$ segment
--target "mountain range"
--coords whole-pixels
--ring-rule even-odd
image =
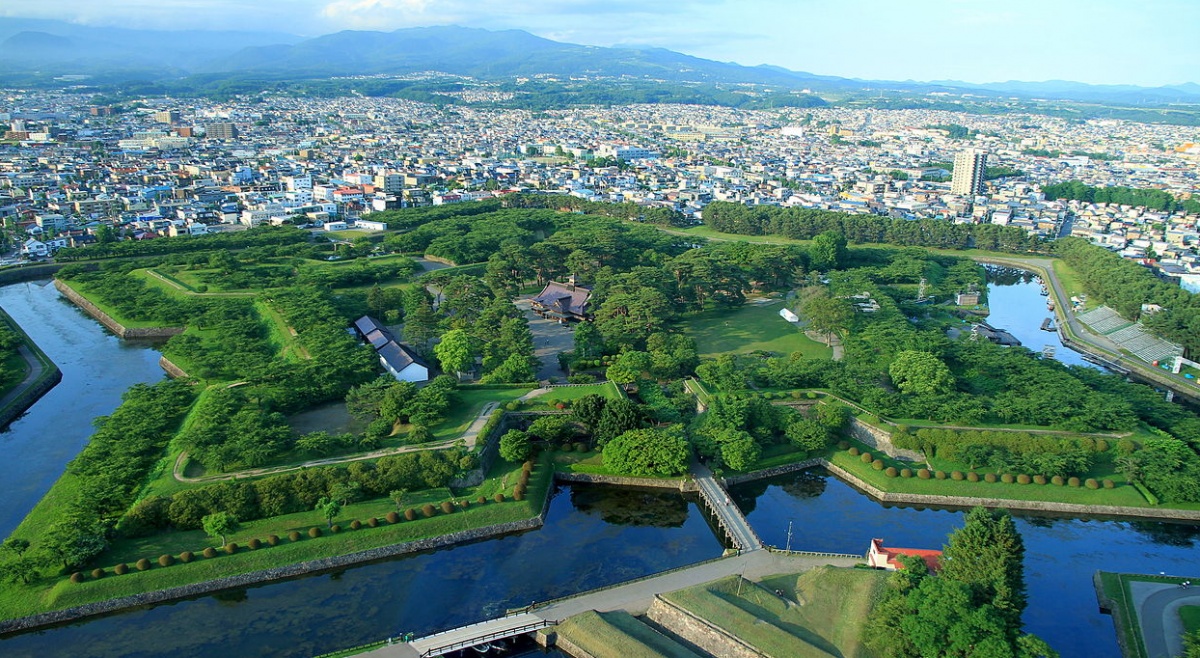
[[[436,71],[484,79],[509,79],[516,76],[601,76],[681,82],[748,84],[836,93],[889,90],[918,93],[935,92],[1136,105],[1200,103],[1200,85],[1192,83],[1151,88],[1128,85],[1092,85],[1068,81],[973,83],[950,80],[925,82],[871,81],[794,71],[775,66],[748,66],[704,59],[660,48],[600,47],[557,42],[517,30],[494,31],[450,26],[400,29],[392,32],[346,31],[310,38],[271,32],[137,30],[87,26],[45,19],[1,18],[0,23],[0,80],[22,76],[94,75],[110,80],[122,75],[143,80],[177,78],[189,75],[263,77],[278,80]]]

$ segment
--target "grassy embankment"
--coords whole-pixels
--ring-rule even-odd
[[[567,619],[554,628],[555,633],[596,658],[699,658],[699,654],[694,653],[678,642],[623,611],[600,613],[590,611]]]
[[[91,292],[85,283],[78,281],[67,281],[59,279],[68,287],[85,298],[115,321],[128,329],[141,328],[154,328],[168,326],[161,322],[150,320],[135,320],[125,317],[118,311],[99,300],[96,295]]]
[[[248,522],[226,539],[243,547],[231,556],[220,550],[215,558],[201,558],[200,551],[220,541],[204,536],[203,531],[179,531],[142,538],[120,540],[94,562],[110,575],[76,584],[63,577],[41,580],[27,586],[9,585],[0,590],[0,617],[11,618],[205,581],[453,533],[465,530],[531,518],[539,513],[553,473],[545,459],[534,470],[526,497],[521,501],[512,500],[512,489],[520,474],[520,466],[497,460],[482,485],[455,491],[442,488],[410,493],[404,507],[417,509],[426,502],[437,505],[446,500],[471,501],[465,510],[458,506],[448,515],[438,509],[432,518],[424,518],[418,509],[417,520],[390,524],[382,518],[378,528],[370,528],[364,521],[397,509],[391,500],[373,500],[347,505],[335,520],[344,528],[339,534],[329,533],[324,517],[318,512],[304,512]],[[45,523],[49,518],[44,513],[78,484],[66,474],[21,525]],[[166,553],[177,558],[182,551],[192,551],[197,555],[192,563],[160,567],[156,559]],[[133,562],[146,557],[153,565],[143,573],[133,568]],[[112,567],[120,563],[128,564],[131,572],[122,576],[112,575]],[[281,538],[279,545],[270,548],[265,541],[271,533]],[[244,546],[255,537],[264,543],[255,551]],[[322,528],[322,537],[310,538],[307,531],[312,527]],[[301,539],[292,543],[287,536],[292,529],[301,533]],[[356,519],[364,523],[359,530],[349,530],[349,522]],[[494,502],[493,495],[507,491],[505,503]],[[489,500],[482,505],[475,501],[481,495]]]
[[[30,366],[17,350],[13,350],[0,363],[0,399],[16,389],[30,372]],[[0,308],[0,325],[8,328],[21,339],[24,345],[43,368],[42,379],[53,376],[56,367],[53,363],[9,315]],[[32,387],[40,383],[41,379],[29,382]],[[6,412],[6,408],[0,408],[0,413]]]
[[[835,656],[853,658],[871,656],[863,644],[864,623],[888,577],[885,573],[872,570],[820,567],[798,574],[773,576],[756,583],[734,576],[706,584],[666,594],[663,598],[737,637],[765,655],[775,656],[816,657]]]

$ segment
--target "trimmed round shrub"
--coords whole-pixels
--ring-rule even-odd
[[[318,527],[313,526],[308,531],[308,535],[312,538],[317,538],[322,536],[322,530]]]
[[[179,556],[179,561],[183,563],[189,563],[193,561],[195,556],[191,551],[182,551]]]
[[[935,479],[940,480],[945,480],[947,477],[947,472],[940,470],[935,470],[934,475]]]
[[[818,393],[813,391],[809,391],[808,393],[807,391],[806,397],[811,400],[814,400],[818,398]]]
[[[394,524],[399,522],[399,516],[396,512],[392,511],[386,514],[385,518],[389,524]],[[409,520],[415,519],[415,513],[411,508],[405,511],[405,517]]]
[[[1019,474],[1016,478],[1017,483],[1024,485],[1032,483],[1032,478],[1027,474]]]
[[[1033,476],[1033,482],[1039,485],[1045,485],[1048,481],[1044,475],[1038,474]]]
[[[363,524],[359,520],[355,519],[348,525],[351,530],[357,530],[361,528]]]
[[[454,510],[453,504],[449,501],[443,501],[440,505],[442,512],[446,514],[451,514]]]
[[[1095,450],[1098,452],[1106,452],[1109,447],[1107,440],[1103,439],[1097,439],[1095,443]]]
[[[582,442],[577,442],[573,445],[576,452],[587,452],[588,448],[586,444]]]
[[[1084,485],[1089,489],[1095,490],[1099,488],[1099,483],[1096,479],[1092,478],[1085,479]]]
[[[239,547],[236,543],[230,542],[224,546],[224,549],[227,554],[232,554],[236,553]]]
[[[171,566],[174,562],[174,557],[169,554],[165,554],[158,557],[158,562],[162,567],[166,567]]]
[[[888,466],[884,471],[886,476],[892,478],[897,477],[899,473],[898,469],[894,467]]]
[[[1103,488],[1107,489],[1111,489],[1115,488],[1115,482],[1110,479],[1103,479],[1102,484]]]
[[[558,449],[562,452],[572,452],[573,448],[572,444],[568,443],[563,443]]]
[[[476,501],[475,501],[477,505],[482,505],[486,504],[487,500],[488,499],[484,496],[481,495],[477,497]]]
[[[1065,482],[1061,475],[1054,475],[1051,479],[1051,483],[1058,486],[1062,486]]]
[[[97,568],[92,570],[91,575],[93,579],[98,579],[102,578],[107,574],[103,568]]]
[[[498,503],[503,503],[505,500],[505,495],[502,493],[497,493],[493,496],[493,500]]]
[[[336,534],[341,532],[342,528],[339,524],[332,524],[334,525],[330,526],[330,531],[332,534]]]
[[[859,454],[859,449],[854,446],[850,446],[847,451],[849,455],[854,456],[858,456]]]
[[[966,475],[968,482],[976,483],[980,480],[979,474],[973,471],[969,471]]]
[[[919,479],[927,480],[931,478],[932,474],[930,470],[926,468],[922,468],[917,471],[917,475]]]
[[[369,527],[374,528],[379,525],[379,521],[377,517],[372,516],[368,518],[366,523]]]
[[[300,540],[302,536],[299,531],[293,530],[288,533],[288,537],[290,541],[295,542]]]
[[[961,471],[955,470],[950,472],[950,479],[956,481],[960,481],[964,479],[965,475]]]
[[[880,459],[876,459],[871,462],[872,468],[877,471],[880,471],[884,469],[884,462]]]
[[[860,456],[861,461],[868,464],[871,463],[874,459],[873,455],[869,452],[863,452]]]
[[[129,570],[128,566],[124,563],[121,563],[114,566],[113,570],[116,575],[123,575],[127,574]]]
[[[1080,478],[1074,476],[1070,476],[1067,481],[1068,486],[1073,487],[1079,487],[1081,483]]]
[[[262,547],[262,542],[257,538],[251,538],[247,543],[248,548],[251,550],[257,550]]]
[[[990,483],[994,483],[998,480],[994,473],[987,473],[984,477],[985,482]]]
[[[1015,480],[1014,476],[1010,473],[1005,473],[1001,475],[1001,482],[1007,484],[1012,484]]]
[[[903,478],[911,478],[913,475],[913,471],[909,468],[902,468],[900,471],[900,476]]]
[[[140,571],[145,571],[151,569],[151,562],[145,558],[141,558],[135,563],[135,567]]]
[[[270,546],[277,546],[280,542],[280,538],[274,534],[269,534],[265,542]]]
[[[458,502],[460,508],[464,510],[468,509],[470,505],[470,504],[469,500],[465,499],[462,500]]]
[[[421,506],[421,510],[422,514],[427,518],[434,516],[436,509],[431,503],[427,503]]]
[[[837,448],[840,450],[847,450],[850,446],[849,441],[842,440],[837,443]]]
[[[210,559],[217,557],[217,552],[215,548],[210,546],[205,548],[202,552],[203,557]]]
[[[524,498],[524,491],[519,489],[514,491],[513,498],[516,501],[522,501]]]
[[[504,406],[509,411],[515,411],[521,407],[519,403],[515,401],[511,401]]]
[[[70,575],[70,581],[73,583],[80,583],[84,582],[85,578],[84,574],[80,572],[75,572]]]

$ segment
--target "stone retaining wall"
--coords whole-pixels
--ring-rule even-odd
[[[178,366],[172,362],[165,356],[161,356],[159,360],[159,365],[170,377],[178,379],[183,378],[188,378],[191,376]]]
[[[1189,510],[1127,507],[1100,505],[1085,505],[1053,502],[976,497],[963,497],[885,492],[864,481],[842,468],[825,460],[820,460],[823,466],[839,478],[880,502],[889,503],[962,507],[969,508],[979,506],[1015,510],[1062,513],[1074,516],[1102,516],[1168,520],[1200,521],[1200,510]]]
[[[55,279],[54,284],[63,296],[79,307],[115,334],[123,339],[143,339],[166,338],[185,332],[185,327],[126,328],[104,312],[91,302],[68,286],[60,280]]]
[[[556,648],[572,658],[596,658],[594,655],[581,648],[560,633],[556,631],[554,632],[545,634],[545,643],[543,646]]]
[[[770,468],[725,478],[723,483],[727,486],[731,486],[751,481],[773,477],[803,470],[817,466],[823,465],[824,459],[814,458],[780,466]]]
[[[881,429],[865,423],[852,416],[847,431],[851,437],[887,454],[891,458],[905,461],[924,462],[924,457],[920,452],[896,448],[890,440],[890,434]]]
[[[647,619],[665,628],[684,640],[711,655],[726,658],[761,658],[763,654],[736,637],[683,609],[676,606],[657,595],[646,614]]]
[[[352,565],[465,543],[537,528],[544,524],[544,508],[542,514],[532,518],[362,551],[346,555],[310,561],[115,599],[0,622],[0,636],[12,633],[76,621],[84,618],[111,613],[124,609],[160,603],[268,582],[344,568]],[[110,576],[117,578],[130,576]]]
[[[669,489],[684,492],[693,492],[698,491],[698,486],[692,479],[668,480],[653,478],[627,477],[594,474],[557,472],[555,476],[557,480],[568,482],[650,488]]]
[[[58,367],[47,360],[47,370],[41,377],[14,399],[6,409],[0,412],[0,428],[4,428],[23,414],[37,402],[41,397],[47,393],[62,380],[62,374]]]

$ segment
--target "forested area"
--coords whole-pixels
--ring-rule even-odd
[[[784,208],[773,206],[749,206],[727,202],[714,202],[704,207],[703,216],[705,225],[715,230],[742,235],[778,235],[794,239],[808,240],[828,230],[841,235],[850,243],[861,244],[869,243],[949,249],[977,249],[1016,253],[1039,252],[1045,248],[1038,238],[1019,228],[989,224],[962,224],[936,220],[910,220],[800,208]]]
[[[70,262],[91,259],[155,256],[203,251],[244,249],[254,247],[276,247],[307,243],[310,237],[308,232],[291,226],[261,226],[244,231],[226,232],[197,236],[181,236],[167,239],[129,240],[93,244],[87,246],[61,249],[54,255],[58,262]]]
[[[1077,200],[1092,203],[1105,203],[1143,207],[1153,210],[1169,212],[1181,211],[1195,214],[1200,212],[1200,201],[1193,199],[1178,199],[1167,190],[1134,188],[1117,186],[1107,187],[1092,187],[1078,180],[1042,186],[1042,191],[1048,200]]]
[[[1186,354],[1195,356],[1200,348],[1200,296],[1158,278],[1150,270],[1136,262],[1124,258],[1113,252],[1078,238],[1063,238],[1054,243],[1054,252],[1077,273],[1086,293],[1092,298],[1112,308],[1128,320],[1141,320],[1154,334],[1183,346]],[[1155,313],[1142,313],[1142,304],[1157,304],[1163,307],[1163,311]]]

